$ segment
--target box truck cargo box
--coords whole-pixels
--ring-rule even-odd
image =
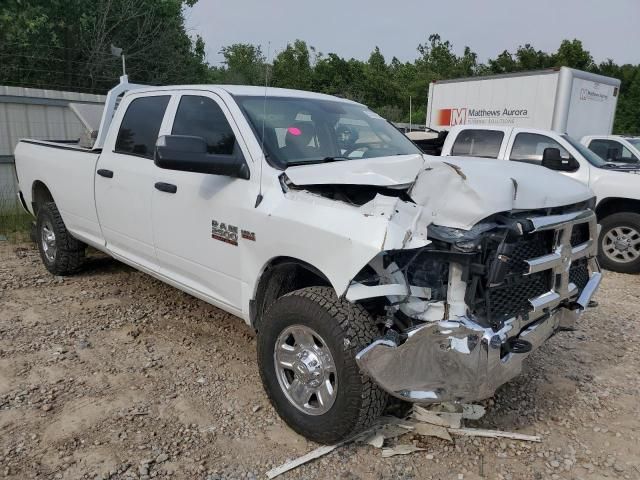
[[[430,83],[427,111],[427,127],[438,131],[446,130],[455,125],[476,125],[525,127],[551,130],[568,134],[577,139],[587,135],[608,134],[612,131],[620,84],[620,80],[564,67],[555,69],[491,76],[441,81]]]

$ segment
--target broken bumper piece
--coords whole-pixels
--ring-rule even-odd
[[[573,308],[559,307],[547,313],[531,313],[528,320],[515,318],[505,323],[504,327],[498,331],[480,326],[471,318],[426,323],[409,331],[407,340],[398,346],[387,340],[378,340],[359,352],[356,358],[360,368],[390,394],[406,401],[421,403],[436,403],[446,401],[476,401],[492,396],[496,389],[520,373],[524,359],[539,347],[559,329],[572,328],[581,312],[597,289],[601,279],[600,272],[594,272]]]

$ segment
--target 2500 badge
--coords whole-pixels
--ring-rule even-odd
[[[214,220],[212,220],[212,238],[236,246],[238,245],[238,241],[239,231],[237,226],[235,226]],[[255,233],[247,230],[241,230],[241,234],[242,238],[253,241],[255,241]]]

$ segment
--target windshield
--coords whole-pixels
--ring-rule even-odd
[[[306,98],[267,97],[266,106],[264,97],[237,97],[236,99],[260,140],[264,145],[265,154],[271,162],[282,168],[289,166],[322,162],[412,154],[421,154],[420,150],[407,138],[386,120],[364,106],[345,102]]]
[[[580,143],[575,140],[571,137],[567,135],[562,135],[563,140],[564,139],[572,146],[588,161],[593,165],[600,168],[607,164],[607,162],[590,150]]]
[[[627,138],[626,140],[633,146],[637,149],[640,150],[640,138]]]

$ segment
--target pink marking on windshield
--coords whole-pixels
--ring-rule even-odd
[[[291,135],[298,136],[302,134],[302,133],[300,129],[296,127],[289,127],[288,129],[288,133],[293,134]]]

